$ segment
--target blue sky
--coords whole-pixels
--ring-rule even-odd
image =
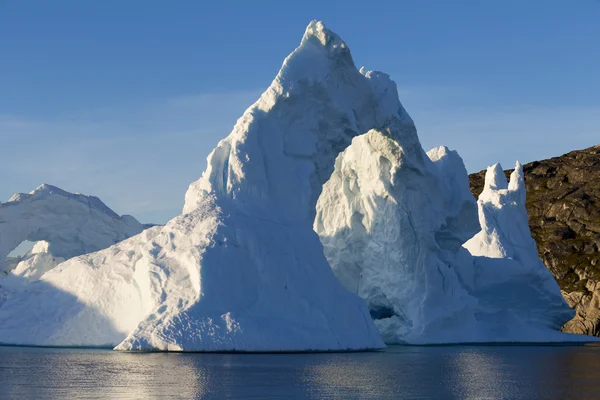
[[[600,0],[468,0],[356,1],[218,1],[36,1],[0,0],[0,201],[6,201],[13,192],[27,192],[44,182],[75,192],[97,195],[118,213],[129,213],[143,221],[164,223],[180,211],[187,186],[201,175],[207,155],[220,138],[226,137],[238,117],[271,82],[286,55],[297,46],[310,19],[320,19],[347,42],[357,65],[388,72],[398,84],[401,100],[416,122],[424,149],[445,144],[461,153],[470,172],[499,161],[507,168],[517,159],[525,162],[600,143]]]

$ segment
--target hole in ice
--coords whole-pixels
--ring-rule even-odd
[[[0,273],[5,274],[5,275],[15,268],[22,259],[24,255],[31,251],[37,242],[29,241],[30,240],[25,240],[20,244],[7,255],[5,259],[5,266]]]
[[[36,242],[31,241],[27,240],[25,240],[20,244],[7,255],[7,258],[20,258],[23,256],[33,248],[36,243]]]
[[[393,309],[388,307],[375,307],[371,309],[370,310],[370,314],[372,319],[376,320],[387,319],[385,318],[390,318],[395,315],[396,315]]]

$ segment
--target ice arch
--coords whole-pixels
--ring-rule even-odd
[[[573,313],[561,296],[558,286],[539,258],[529,231],[522,169],[518,163],[508,184],[499,164],[487,170],[485,188],[476,205],[469,191],[468,175],[458,154],[443,147],[434,149],[425,155],[422,151],[406,151],[402,143],[374,130],[353,139],[352,144],[338,156],[331,179],[326,183],[317,205],[317,217],[314,225],[321,238],[326,255],[336,275],[348,289],[364,298],[386,343],[410,343],[414,344],[484,342],[552,342],[593,340],[588,337],[569,335],[559,332],[560,327],[571,318]]]
[[[455,333],[455,327],[470,327],[474,321],[472,306],[476,302],[463,287],[457,269],[464,267],[473,270],[468,254],[466,262],[455,265],[456,252],[461,249],[461,244],[478,231],[476,203],[469,191],[468,176],[459,155],[443,147],[430,151],[430,157],[420,148],[405,148],[404,143],[373,129],[366,134],[354,138],[351,144],[336,160],[334,173],[326,184],[318,201],[314,228],[323,243],[325,255],[335,274],[347,289],[365,299],[370,312],[386,343],[415,343],[433,340],[446,340],[448,332]]]

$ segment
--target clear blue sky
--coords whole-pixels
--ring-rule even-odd
[[[0,201],[6,201],[13,192],[29,191],[44,182],[75,192],[97,195],[118,213],[130,213],[143,221],[164,222],[180,211],[187,185],[202,174],[206,156],[219,139],[226,136],[239,116],[271,82],[286,55],[297,46],[309,20],[318,18],[342,37],[351,48],[356,64],[389,73],[399,86],[401,100],[415,120],[424,149],[443,144],[459,151],[471,172],[498,161],[509,167],[517,159],[525,162],[600,143],[600,0],[496,0],[334,1],[84,1],[0,0]]]

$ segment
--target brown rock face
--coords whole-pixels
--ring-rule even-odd
[[[526,208],[529,214],[529,223],[532,234],[537,244],[539,256],[557,280],[566,301],[577,313],[576,317],[565,325],[562,330],[568,332],[600,336],[600,144],[587,149],[574,151],[561,156],[524,165],[527,200]],[[486,171],[470,174],[471,192],[477,197],[482,190]],[[508,176],[513,170],[505,171]]]

